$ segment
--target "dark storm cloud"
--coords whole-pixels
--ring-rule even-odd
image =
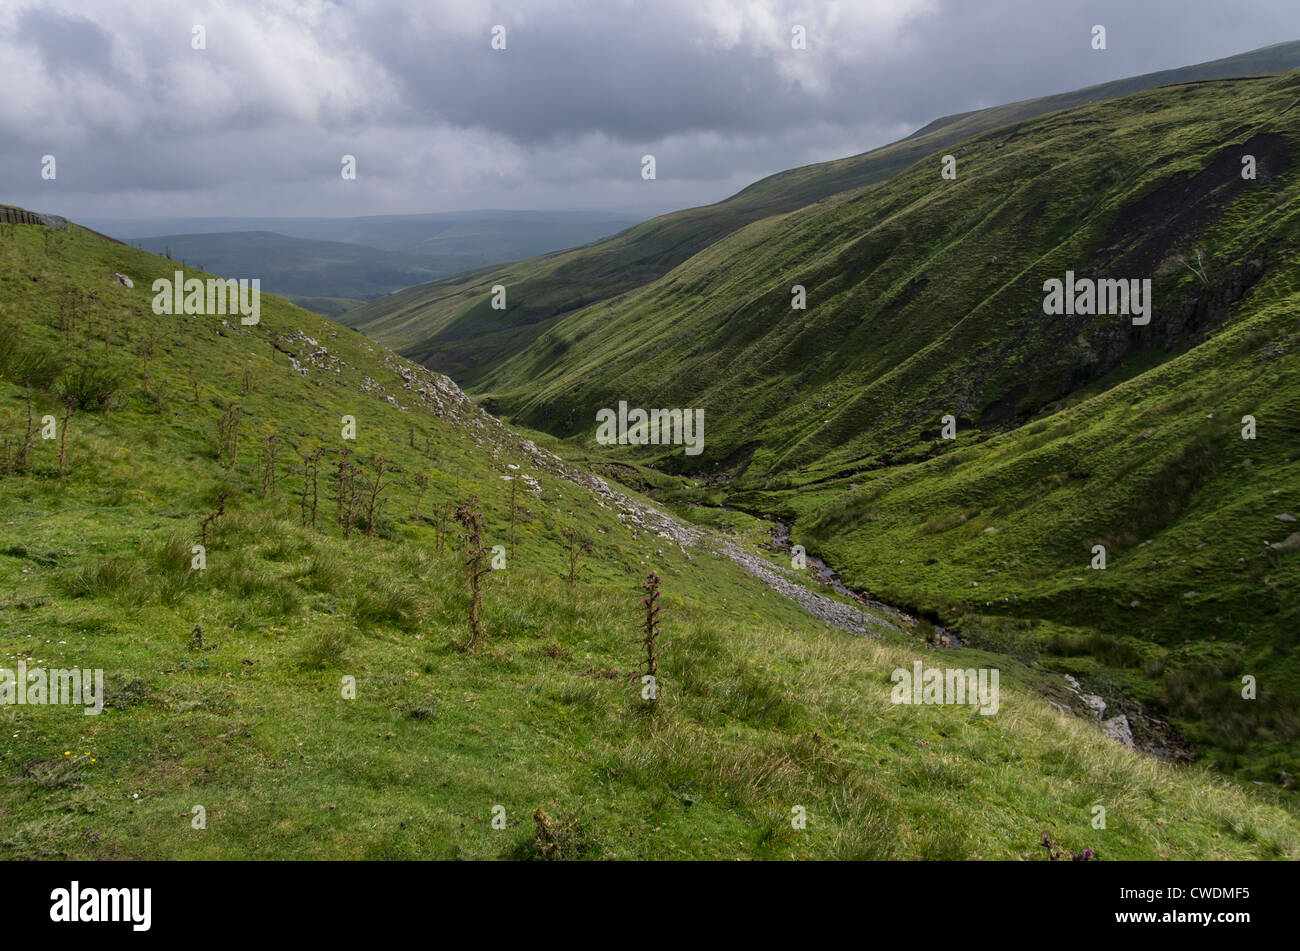
[[[91,20],[43,8],[30,8],[22,11],[18,18],[16,34],[19,39],[38,53],[45,69],[52,73],[85,72],[95,73],[106,79],[112,71],[111,61],[114,42],[111,34]]]
[[[843,17],[828,13],[833,7],[773,15],[764,34],[758,24],[743,33],[747,41],[728,48],[709,41],[708,26],[726,26],[727,15],[690,15],[687,8],[599,3],[582,5],[578,16],[533,16],[516,24],[504,10],[481,14],[477,38],[448,41],[434,18],[377,17],[362,24],[361,42],[399,78],[407,105],[428,118],[493,130],[522,143],[542,142],[593,132],[639,141],[704,130],[726,133],[774,132],[821,121],[844,125],[909,121],[919,124],[943,114],[1072,89],[1107,80],[1210,59],[1300,35],[1300,13],[1291,1],[1254,4],[1249,10],[1189,0],[1089,0],[941,0],[937,2],[879,4],[906,12],[888,21],[867,8],[867,16]],[[507,27],[508,50],[491,52],[485,39],[494,22]],[[797,22],[809,31],[807,50],[790,49],[790,27]],[[1092,25],[1104,24],[1109,32],[1106,52],[1091,49]],[[800,72],[817,78],[815,83],[800,82]]]
[[[0,12],[0,177],[8,201],[71,214],[131,215],[373,213],[487,207],[632,207],[659,210],[717,199],[775,170],[869,150],[944,115],[1224,56],[1300,36],[1300,7],[1291,0],[1267,0],[1235,6],[1201,0],[858,0],[801,5],[783,0],[540,0],[534,3],[275,0],[184,8],[158,0],[28,3]],[[337,175],[342,154],[357,156],[359,179],[344,186]],[[39,180],[39,157],[50,152],[60,160],[57,182]],[[648,151],[658,158],[658,181],[640,180],[640,156]],[[1096,52],[1088,42],[1093,24],[1107,27],[1108,50]],[[206,27],[207,49],[191,49],[192,25]],[[791,50],[791,27],[807,31],[807,50]],[[505,26],[507,50],[491,49],[491,29]]]
[[[808,121],[810,104],[820,113],[826,105],[810,103],[806,90],[776,73],[774,52],[747,47],[711,48],[692,40],[680,23],[641,7],[631,13],[612,5],[592,7],[574,21],[540,16],[519,27],[506,23],[507,50],[493,52],[485,41],[493,22],[485,20],[481,39],[439,46],[425,30],[395,30],[390,22],[369,22],[362,27],[367,47],[391,64],[411,108],[428,118],[492,130],[523,143],[550,141],[596,132],[628,141],[655,140],[671,134],[708,130],[726,134],[770,129]],[[809,54],[787,51],[790,57]]]

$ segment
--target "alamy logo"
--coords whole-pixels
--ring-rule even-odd
[[[151,888],[81,888],[78,881],[73,880],[69,888],[56,888],[51,893],[50,919],[54,922],[130,922],[136,932],[148,931],[151,926]]]
[[[33,705],[63,704],[84,706],[84,715],[98,715],[103,710],[103,670],[57,669],[45,670],[39,667],[28,670],[25,661],[20,661],[16,670],[0,667],[0,704]]]
[[[603,408],[596,412],[597,427],[596,440],[600,445],[685,445],[685,455],[692,456],[698,455],[703,451],[704,429],[704,409],[628,409],[627,401],[619,401],[618,410]]]
[[[260,279],[229,279],[209,278],[206,282],[197,278],[185,279],[183,271],[175,271],[174,279],[160,278],[153,282],[152,289],[156,295],[152,303],[153,312],[157,315],[185,314],[192,315],[241,315],[241,325],[256,325],[260,319]]]
[[[967,704],[978,707],[978,712],[983,715],[997,714],[999,707],[999,668],[967,669],[935,668],[924,669],[920,660],[914,662],[912,672],[902,668],[896,668],[891,675],[892,682],[891,701],[896,704]]]
[[[1066,271],[1065,280],[1051,278],[1042,285],[1046,295],[1042,306],[1046,315],[1132,315],[1132,324],[1138,327],[1149,324],[1151,315],[1152,279],[1076,279],[1073,271]]]

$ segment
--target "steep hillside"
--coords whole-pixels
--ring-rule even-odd
[[[1083,720],[1058,714],[1041,697],[1043,672],[982,651],[923,652],[902,617],[880,638],[856,637],[817,621],[718,552],[745,543],[673,521],[517,436],[473,406],[454,385],[321,318],[265,296],[258,324],[244,327],[238,317],[155,315],[151,285],[176,265],[82,231],[3,224],[0,238],[0,666],[103,668],[106,705],[98,717],[66,705],[0,706],[0,850],[13,858],[636,857],[1015,857],[1033,853],[1041,834],[1104,858],[1296,857],[1300,825],[1275,791],[1244,787],[1128,751]],[[999,710],[891,704],[890,671],[917,661],[1003,670]],[[468,503],[482,509],[485,545],[505,545],[506,566],[482,579],[487,642],[471,652],[468,573],[448,507]],[[642,582],[651,569],[662,577],[661,697],[653,709],[640,698]],[[1108,807],[1107,828],[1092,828],[1097,803]],[[355,441],[342,440],[343,416],[355,419]],[[39,438],[46,414],[58,422],[52,439]],[[790,815],[801,805],[808,827],[793,829]],[[194,568],[194,546],[204,542],[206,567]]]
[[[783,172],[763,179],[724,202],[662,216],[586,247],[416,287],[362,307],[342,318],[381,342],[449,375],[473,390],[490,390],[511,379],[496,372],[502,362],[517,356],[541,360],[558,355],[542,338],[558,319],[579,308],[606,301],[654,281],[724,237],[765,218],[790,212],[833,195],[886,180],[922,159],[982,132],[1055,111],[1126,95],[1165,84],[1273,72],[1300,67],[1300,42],[1291,42],[1214,62],[1108,83],[1081,90],[939,119],[902,141],[857,156]],[[492,286],[506,285],[510,304],[506,311],[491,310],[489,299]]]
[[[917,610],[987,646],[1014,644],[1024,658],[1082,678],[1117,705],[1139,703],[1168,717],[1201,754],[1258,782],[1289,782],[1300,767],[1300,670],[1295,639],[1300,581],[1292,519],[1300,515],[1295,312],[1300,288],[1300,73],[1166,87],[1020,122],[953,145],[958,177],[946,181],[937,155],[887,182],[751,223],[644,287],[565,315],[528,349],[485,370],[487,407],[620,462],[658,467],[718,483],[670,496],[794,519],[794,539],[829,558],[850,585]],[[704,452],[692,457],[676,446],[596,447],[596,412],[624,401],[634,407],[698,407],[707,420]],[[1121,314],[1046,315],[1045,282],[1067,276],[1152,281],[1148,324]],[[1241,697],[1241,678],[1250,675],[1262,684],[1256,700]],[[791,309],[793,285],[806,288],[807,310]],[[1106,570],[1090,568],[1096,544],[1108,550]],[[1245,416],[1254,417],[1257,439],[1241,438]],[[955,420],[956,440],[941,438],[946,415]],[[1246,155],[1253,159],[1255,178],[1242,177]]]
[[[915,166],[889,183],[750,225],[639,292],[572,314],[542,339],[544,347],[493,369],[509,386],[488,401],[528,424],[592,444],[598,407],[703,407],[707,421],[706,451],[692,458],[676,447],[625,447],[617,458],[724,478],[723,485],[693,497],[795,519],[795,537],[829,558],[851,584],[1000,645],[1011,640],[1058,669],[1087,677],[1115,702],[1136,698],[1168,714],[1205,754],[1260,781],[1282,782],[1300,766],[1300,676],[1295,637],[1299,589],[1293,519],[1300,511],[1297,333],[1300,245],[1300,74],[1161,89],[1017,124],[960,144],[956,181],[942,180],[938,161]],[[1121,315],[1045,315],[1044,283],[1072,271],[1080,277],[1152,279],[1153,307],[1146,326]],[[1249,673],[1268,685],[1258,700],[1242,702],[1240,680]],[[807,287],[808,310],[790,309],[793,284]],[[1088,567],[1099,543],[1109,552],[1105,571]],[[944,416],[955,417],[956,440],[941,439]],[[1242,439],[1245,416],[1254,417],[1258,438]],[[1254,156],[1256,179],[1241,177],[1245,155]]]
[[[1025,419],[1122,366],[1150,365],[1195,345],[1208,333],[1290,291],[1291,267],[1300,243],[1300,208],[1292,206],[1300,141],[1300,73],[1276,78],[1206,84],[1155,91],[1019,124],[961,143],[956,182],[942,179],[940,161],[915,166],[886,185],[846,194],[755,223],[637,292],[570,314],[528,352],[492,368],[492,404],[538,429],[593,438],[595,411],[625,398],[634,406],[702,406],[710,417],[708,452],[696,457],[658,449],[663,461],[707,471],[731,464],[750,475],[884,459],[910,450],[920,438],[938,436],[939,417],[951,411],[964,429],[1002,425]],[[1150,279],[1155,303],[1143,327],[1121,315],[1047,315],[1043,284],[1073,272],[1080,278]],[[792,309],[793,286],[806,288],[807,309]],[[1246,154],[1256,159],[1256,180],[1240,175]]]

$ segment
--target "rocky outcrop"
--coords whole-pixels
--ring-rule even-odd
[[[1128,719],[1123,713],[1101,722],[1101,726],[1104,733],[1119,742],[1131,749],[1137,749]]]
[[[1078,680],[1069,674],[1064,677],[1071,690],[1088,712],[1093,720],[1097,721],[1106,735],[1131,749],[1138,749],[1127,715],[1121,712],[1110,718],[1104,718],[1108,704],[1098,695],[1084,693]],[[1059,710],[1063,708],[1062,704],[1053,703],[1052,705]]]

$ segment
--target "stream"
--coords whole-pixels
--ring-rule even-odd
[[[818,576],[825,583],[830,584],[837,593],[845,596],[860,597],[844,584],[838,574],[821,558],[805,552],[805,560],[812,565]],[[790,539],[791,525],[780,521],[774,521],[771,532],[773,543],[782,550],[791,551]]]
[[[831,586],[836,593],[869,604],[878,604],[865,595],[854,591],[844,584],[838,573],[821,558],[805,551],[805,561],[815,572],[820,581]],[[967,646],[964,640],[956,631],[934,624],[934,646],[948,648],[959,648]],[[773,544],[779,549],[787,552],[791,551],[790,537],[792,525],[774,519],[771,531]]]

